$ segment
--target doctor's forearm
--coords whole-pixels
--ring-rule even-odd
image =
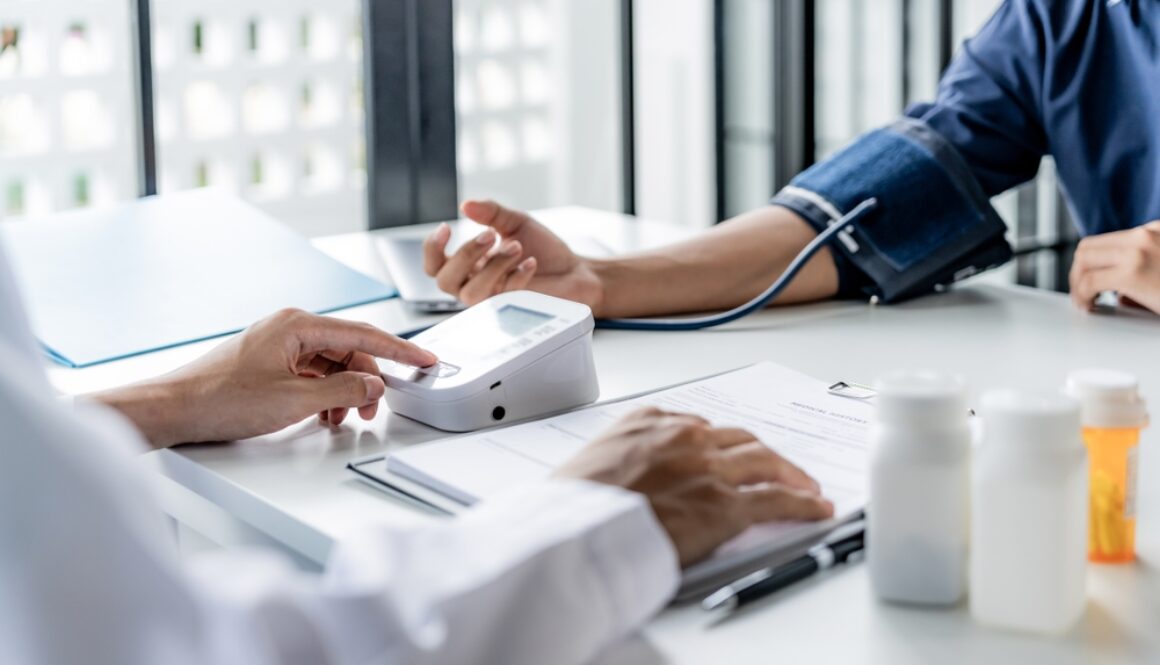
[[[183,417],[190,408],[190,397],[180,382],[155,380],[109,390],[86,396],[89,400],[102,403],[117,410],[135,425],[152,448],[165,448],[183,441],[192,440]]]
[[[776,206],[768,206],[736,217],[691,240],[641,254],[591,262],[592,269],[599,276],[604,292],[597,313],[604,318],[696,312],[726,309],[747,302],[771,285],[795,257],[817,234],[791,210]],[[824,249],[802,269],[797,277],[776,300],[775,304],[787,304],[825,299],[836,295],[838,287],[837,271],[829,249]]]

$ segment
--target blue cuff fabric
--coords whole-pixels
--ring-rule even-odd
[[[888,302],[916,296],[1007,261],[1011,251],[1004,238],[1006,228],[961,157],[948,142],[922,122],[905,118],[892,125],[865,135],[833,157],[806,170],[773,198],[772,203],[793,210],[820,232],[864,200],[873,197],[878,200],[878,207],[837,235],[835,256],[839,274],[839,295],[845,297],[875,295]]]

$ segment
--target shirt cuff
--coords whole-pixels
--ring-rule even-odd
[[[644,496],[638,493],[605,484],[571,479],[554,479],[547,482],[489,499],[465,515],[499,512],[511,516],[529,512],[529,508],[552,522],[554,530],[562,537],[576,537],[585,546],[595,577],[604,581],[604,594],[613,613],[612,628],[617,637],[626,635],[640,627],[673,598],[680,584],[680,564],[675,549]]]

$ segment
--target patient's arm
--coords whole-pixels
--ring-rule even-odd
[[[770,286],[798,253],[816,236],[815,231],[792,211],[775,205],[756,209],[714,227],[693,239],[648,252],[609,259],[590,259],[574,255],[561,240],[527,214],[505,208],[493,202],[468,201],[463,208],[465,215],[491,228],[480,237],[483,242],[468,243],[450,257],[444,254],[451,230],[442,225],[426,241],[426,269],[444,289],[470,305],[501,292],[526,288],[579,301],[591,306],[598,317],[638,316],[724,309],[744,303]],[[838,274],[830,250],[823,247],[775,302],[783,304],[824,299],[837,294]],[[492,246],[497,235],[501,240],[497,248]]]

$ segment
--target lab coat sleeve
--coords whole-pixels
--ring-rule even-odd
[[[325,630],[343,638],[342,662],[369,662],[384,654],[389,662],[428,663],[584,663],[637,627],[662,608],[676,590],[680,572],[674,551],[643,498],[618,489],[575,481],[555,481],[489,501],[450,524],[407,531],[368,531],[363,539],[339,547],[317,607],[327,608],[330,594],[343,599],[365,597],[367,605],[343,612],[323,611]]]
[[[175,556],[150,486],[133,453],[145,450],[129,426],[113,411],[82,403],[71,413],[48,395],[32,395],[0,375],[0,413],[5,423],[4,464],[0,464],[0,631],[0,662],[79,663],[127,665],[204,663],[262,665],[328,665],[469,663],[507,665],[585,663],[638,627],[670,599],[679,580],[675,554],[646,501],[634,493],[579,481],[549,481],[487,502],[453,520],[417,521],[409,526],[370,526],[357,539],[338,544],[325,574],[301,573],[275,550],[228,550],[186,561]]]
[[[198,564],[197,585],[210,594],[218,634],[229,644],[244,644],[266,635],[266,653],[291,652],[299,656],[282,662],[535,665],[586,663],[637,628],[664,605],[676,590],[679,572],[673,551],[645,503],[634,495],[612,488],[572,481],[547,483],[490,501],[450,522],[403,529],[368,529],[360,538],[339,544],[324,579],[317,585],[287,587],[287,571],[264,554],[214,556]]]
[[[923,122],[944,137],[964,159],[987,195],[993,196],[1034,178],[1042,158],[1048,151],[1048,141],[1042,120],[1041,105],[1050,20],[1044,16],[1041,4],[1032,0],[1006,0],[978,33],[963,44],[941,79],[936,101],[917,104],[907,110],[907,115]]]

